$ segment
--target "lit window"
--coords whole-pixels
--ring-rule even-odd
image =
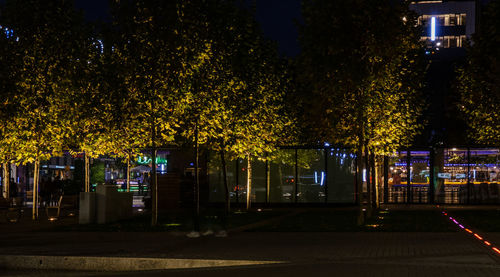
[[[457,17],[455,15],[451,15],[450,18],[449,22],[449,26],[453,26],[458,25],[457,22]]]

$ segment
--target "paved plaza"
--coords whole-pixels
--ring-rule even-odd
[[[11,234],[2,243],[1,252],[13,255],[97,256],[114,257],[142,257],[191,259],[276,261],[282,264],[220,268],[161,271],[99,273],[99,272],[71,273],[77,276],[123,275],[134,276],[142,275],[191,276],[230,276],[237,273],[238,276],[252,276],[256,274],[265,274],[269,276],[302,276],[315,273],[336,273],[335,276],[500,276],[500,261],[490,250],[461,232],[453,233],[271,233],[245,232],[232,235],[226,238],[205,237],[196,239],[188,239],[161,233],[125,233],[57,233]],[[500,242],[500,234],[487,234],[491,241]],[[31,275],[32,271],[9,271],[8,274]],[[57,272],[44,272],[50,276]],[[67,271],[59,274],[66,275]]]
[[[198,261],[211,261],[210,265],[194,268],[122,272],[91,271],[18,270],[8,269],[0,270],[2,276],[239,276],[303,276],[315,274],[322,276],[500,276],[500,257],[479,241],[459,229],[455,232],[264,232],[245,231],[231,232],[228,237],[220,238],[211,235],[198,238],[187,238],[184,233],[146,232],[56,232],[40,230],[36,231],[23,230],[20,226],[1,224],[5,228],[0,239],[0,251],[2,256],[11,256],[32,257],[81,257],[83,264],[86,257],[106,257],[134,263],[134,259],[158,259],[162,261],[182,261],[189,265],[194,265]],[[480,233],[494,245],[500,245],[500,233]],[[242,261],[252,261],[253,264],[234,264]]]

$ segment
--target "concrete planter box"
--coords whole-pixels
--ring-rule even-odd
[[[103,224],[132,217],[133,193],[131,192],[118,192],[116,186],[112,185],[98,185],[96,188],[96,192],[84,192],[80,193],[80,204],[79,223],[82,224],[94,223]]]

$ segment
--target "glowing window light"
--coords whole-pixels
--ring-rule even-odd
[[[363,182],[364,182],[368,181],[366,179],[366,169],[363,169]]]
[[[321,172],[321,181],[320,186],[323,186],[324,182],[325,173],[323,172]]]
[[[431,40],[434,41],[435,41],[436,37],[436,19],[437,18],[433,17],[431,19]]]

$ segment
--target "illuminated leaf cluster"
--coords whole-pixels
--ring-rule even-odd
[[[275,49],[263,36],[251,13],[244,7],[231,1],[200,0],[184,1],[124,1],[116,0],[111,2],[112,22],[102,25],[85,23],[82,15],[76,12],[71,1],[59,0],[46,5],[38,1],[10,0],[2,10],[1,24],[11,26],[19,40],[2,38],[1,73],[1,160],[22,163],[30,163],[36,160],[44,160],[68,150],[72,153],[84,153],[91,157],[106,155],[131,158],[152,145],[154,136],[156,146],[183,145],[193,143],[195,124],[199,131],[199,141],[205,148],[228,153],[234,157],[254,156],[264,159],[274,152],[290,122],[283,109],[284,95],[288,85],[287,72]]]
[[[500,23],[498,19],[500,15],[500,3],[497,1],[491,1],[485,9],[481,26],[472,39],[473,44],[467,47],[467,63],[462,67],[458,69],[456,90],[461,94],[460,108],[467,123],[470,128],[469,136],[472,141],[485,145],[496,146],[500,145],[500,49],[498,46],[500,43]]]
[[[422,46],[419,42],[420,29],[416,27],[416,15],[408,10],[408,3],[397,4],[392,1],[374,1],[364,0],[342,1],[308,0],[303,2],[304,23],[300,30],[300,40],[303,52],[298,58],[297,67],[301,70],[297,77],[299,98],[301,106],[303,132],[310,134],[316,141],[321,140],[349,147],[357,148],[363,145],[368,147],[377,153],[388,153],[411,144],[413,138],[424,125],[419,119],[424,105],[420,97],[423,73]]]

